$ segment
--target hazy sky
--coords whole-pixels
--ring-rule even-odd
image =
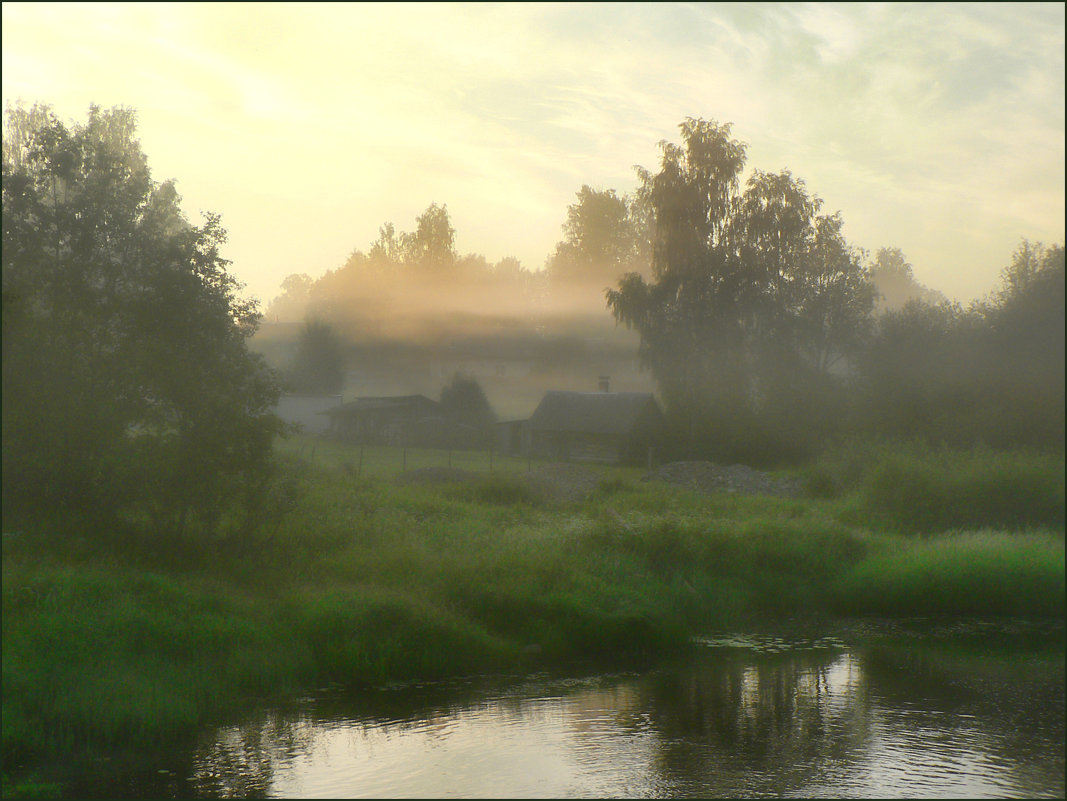
[[[351,250],[367,250],[385,220],[405,231],[431,202],[447,203],[461,252],[482,252],[492,263],[510,254],[539,269],[560,237],[566,208],[582,184],[628,192],[636,185],[632,165],[656,167],[660,139],[678,140],[678,125],[687,115],[734,123],[733,134],[749,145],[748,165],[770,171],[788,168],[845,219],[848,239],[863,248],[901,247],[922,282],[964,301],[991,291],[1021,236],[1050,242],[1064,239],[1064,4],[321,4],[76,4],[4,2],[2,8],[3,101],[49,102],[62,118],[83,120],[89,104],[133,106],[138,112],[140,138],[156,180],[175,178],[191,220],[203,209],[218,212],[231,237],[225,253],[250,292],[267,302],[290,272],[322,273],[342,265]]]

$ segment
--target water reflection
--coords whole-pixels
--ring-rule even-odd
[[[213,742],[200,750],[210,755],[209,759],[196,758],[191,780],[198,796],[217,797],[262,797],[270,794],[275,780],[275,766],[291,762],[315,748],[316,728],[313,721],[300,719],[279,711],[269,711],[241,725],[217,729]]]
[[[847,797],[1064,797],[1064,697],[1061,626],[1058,658],[1033,658],[1032,642],[1022,659],[985,658],[996,649],[986,641],[968,650],[966,638],[908,640],[899,636],[848,644],[838,640],[783,641],[772,638],[725,638],[707,643],[692,660],[646,673],[563,679],[542,676],[526,680],[487,679],[386,688],[352,697],[341,692],[324,693],[207,734],[196,750],[183,794],[204,797],[686,797],[830,796]]]
[[[870,740],[870,719],[864,699],[864,675],[859,661],[850,652],[800,651],[782,655],[722,654],[672,673],[659,675],[647,685],[645,704],[653,712],[656,727],[662,738],[655,766],[673,795],[752,796],[801,794],[829,769],[853,761],[853,754]]]

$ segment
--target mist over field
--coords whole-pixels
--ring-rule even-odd
[[[937,760],[938,780],[920,789],[1013,788],[1008,794],[1063,797],[1065,267],[1064,210],[1064,9],[1060,4],[3,4],[3,797],[278,795],[276,761],[315,762],[316,738],[288,713],[265,712],[267,729],[227,724],[278,702],[304,715],[309,692],[342,705],[338,735],[383,719],[441,746],[454,703],[419,709],[410,719],[394,699],[478,677],[647,673],[658,691],[596,718],[648,745],[652,763],[678,762],[676,732],[691,724],[700,755],[684,761],[680,782],[654,788],[731,795],[715,760],[734,761],[769,787],[846,794],[865,786],[873,746],[907,741],[902,762]],[[837,754],[840,731],[820,717],[829,675],[893,677],[907,735],[888,738],[869,684],[834,712],[848,719],[849,767],[812,781],[783,743],[811,725]],[[731,689],[731,711],[652,669],[670,659],[711,659],[715,686]],[[944,739],[980,721],[982,758],[945,757]],[[781,706],[784,650],[815,700]],[[1013,709],[1042,708],[1048,717],[1021,747]],[[960,691],[1028,699],[1022,707],[958,705]],[[964,724],[944,716],[926,690],[938,680]],[[598,728],[537,711],[584,737]],[[855,642],[810,632],[831,625],[857,634]],[[344,769],[331,793],[363,786]],[[441,785],[451,795],[482,794],[476,784]],[[907,795],[913,776],[878,788]],[[512,731],[528,734],[530,719],[511,714]],[[731,734],[709,743],[706,719]]]

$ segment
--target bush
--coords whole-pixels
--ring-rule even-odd
[[[968,450],[934,449],[920,441],[902,442],[873,439],[853,441],[826,454],[804,472],[805,491],[813,497],[834,498],[852,496],[864,520],[902,531],[932,533],[957,529],[994,527],[1016,530],[1034,527],[1064,527],[1064,457],[1029,451],[997,451],[982,446]]]
[[[935,453],[913,451],[886,455],[866,473],[862,487],[865,508],[873,515],[902,530],[912,532],[930,532],[991,527],[1015,530],[1043,526],[1062,528],[1064,524],[1064,459],[1059,457],[1023,452],[998,453],[988,449],[981,448],[966,452],[943,450]]]

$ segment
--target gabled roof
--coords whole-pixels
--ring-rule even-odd
[[[423,395],[394,396],[362,397],[325,411],[321,414],[336,415],[342,415],[357,414],[364,411],[375,409],[389,409],[402,410],[415,408],[430,411],[437,410],[439,403]]]
[[[529,420],[530,429],[539,430],[617,434],[623,434],[631,431],[641,415],[651,404],[657,417],[661,415],[658,404],[651,393],[625,392],[620,393],[548,391]]]

